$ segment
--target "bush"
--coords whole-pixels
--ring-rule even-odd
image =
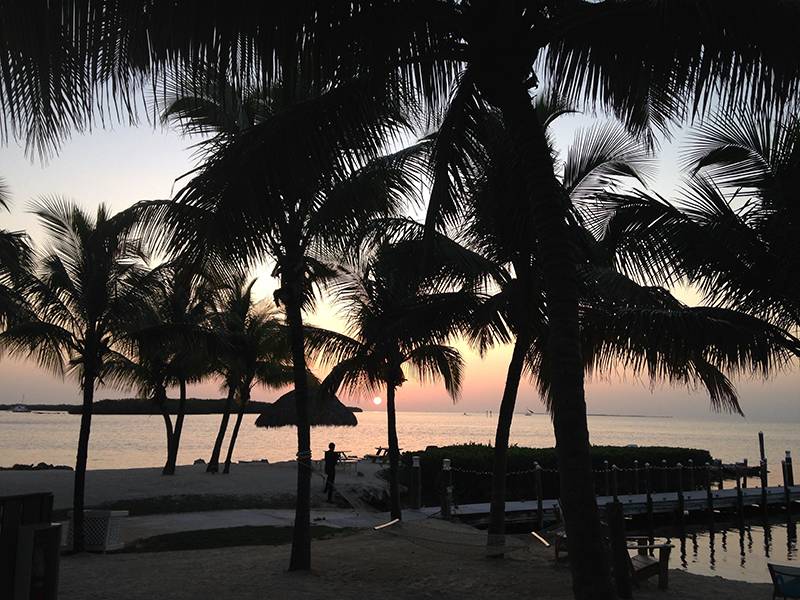
[[[471,443],[444,447],[430,447],[423,451],[402,453],[401,483],[409,485],[412,456],[419,456],[421,463],[423,504],[436,506],[440,501],[441,471],[442,459],[450,458],[453,471],[454,500],[458,504],[488,502],[490,498],[493,448],[487,445]],[[632,469],[636,460],[639,465],[639,489],[643,494],[645,485],[644,464],[649,463],[654,467],[651,471],[651,490],[656,491],[665,489],[662,459],[668,464],[666,489],[676,490],[678,481],[678,470],[673,468],[678,462],[686,467],[691,459],[697,468],[713,460],[708,450],[656,446],[644,447],[594,446],[591,450],[592,467],[595,472],[595,487],[599,496],[605,494],[605,461],[620,468],[617,477],[619,494],[634,493],[637,479]],[[531,500],[536,498],[534,466],[537,461],[542,468],[543,498],[557,498],[559,494],[556,452],[554,448],[531,448],[511,446],[508,453],[507,482],[507,500]],[[697,471],[694,478],[696,488],[705,484],[705,473]],[[689,489],[689,474],[683,473],[683,489]],[[613,478],[609,472],[609,484],[613,486]]]

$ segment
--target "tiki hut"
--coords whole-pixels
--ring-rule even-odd
[[[358,422],[352,410],[344,405],[333,393],[319,393],[312,388],[309,392],[311,397],[310,421],[312,426],[356,426]],[[259,415],[255,422],[256,426],[273,428],[296,425],[297,421],[295,398],[295,391],[291,390],[272,403],[267,404]]]

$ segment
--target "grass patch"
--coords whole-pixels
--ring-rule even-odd
[[[194,550],[244,546],[280,545],[291,543],[293,527],[263,526],[243,526],[239,527],[180,532],[160,535],[138,541],[133,545],[119,551],[123,553],[137,553]],[[311,538],[319,540],[351,535],[359,530],[355,528],[335,528],[319,525],[311,525]]]

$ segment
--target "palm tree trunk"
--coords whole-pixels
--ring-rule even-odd
[[[561,503],[564,511],[574,595],[578,600],[603,600],[615,597],[607,555],[604,548],[594,490],[589,451],[590,447],[583,382],[583,369],[579,331],[577,277],[573,244],[566,222],[567,194],[555,177],[549,145],[525,87],[512,81],[499,95],[499,107],[512,137],[519,176],[523,178],[527,194],[531,201],[548,310],[549,328],[547,351],[551,406],[559,465]]]
[[[302,269],[298,260],[296,268],[292,270],[291,276],[287,273],[281,285],[285,293],[285,308],[291,346],[297,418],[297,433],[298,443],[297,498],[289,570],[311,570],[311,560],[310,501],[312,468],[311,461],[310,410],[305,357],[303,321],[301,305],[302,291]]]
[[[235,423],[229,443],[229,444],[223,470],[223,474],[229,474],[235,445],[237,440],[240,427],[242,421],[245,408],[250,396],[249,389],[242,389],[241,394],[241,401],[238,409]]]
[[[185,417],[186,395],[186,382],[182,377],[179,381],[179,402],[174,431],[172,438],[172,443],[169,448],[169,452],[168,463],[165,467],[165,474],[174,475],[176,467],[183,425]]]
[[[84,373],[83,398],[76,463],[74,480],[73,501],[73,552],[82,552],[84,548],[84,504],[86,471],[88,456],[88,448],[91,428],[91,424],[95,378],[91,373]]]
[[[387,384],[387,424],[389,455],[390,469],[389,477],[390,491],[390,507],[391,519],[402,519],[399,495],[399,486],[398,482],[399,468],[399,446],[396,425],[396,406],[395,402],[396,386],[392,384]]]
[[[206,472],[211,473],[217,473],[219,469],[219,459],[222,446],[229,422],[231,406],[235,391],[235,386],[231,385],[228,390],[219,429],[216,438],[211,457],[207,466]]]
[[[518,336],[515,343],[511,359],[508,367],[505,385],[500,407],[495,439],[491,494],[490,517],[487,542],[490,547],[494,548],[493,555],[502,555],[502,549],[505,539],[505,507],[507,460],[510,432],[517,395],[524,365],[525,356],[529,345],[529,336]]]
[[[167,444],[166,442],[167,455],[167,459],[162,470],[162,475],[174,474],[174,469],[170,473],[170,466],[172,463],[172,459],[174,440],[174,433],[170,415],[165,404],[162,401],[159,405],[165,425]]]

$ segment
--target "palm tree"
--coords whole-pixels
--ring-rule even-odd
[[[10,319],[18,317],[26,308],[26,303],[24,295],[20,291],[32,269],[32,255],[27,236],[21,232],[14,232],[0,229],[0,327],[4,327]],[[9,209],[9,202],[7,189],[0,178],[0,209]]]
[[[452,399],[457,400],[460,388],[463,364],[459,351],[446,343],[456,332],[464,328],[476,304],[474,295],[466,291],[440,291],[438,282],[429,277],[421,278],[414,262],[409,260],[408,251],[393,255],[394,248],[384,245],[366,264],[351,270],[343,267],[340,275],[330,287],[334,297],[346,307],[350,336],[317,329],[308,335],[308,347],[322,364],[336,364],[322,383],[321,390],[334,393],[340,388],[356,391],[385,389],[390,470],[390,507],[392,519],[401,519],[401,513],[398,482],[399,464],[399,447],[396,425],[396,393],[406,380],[404,369],[410,370],[423,382],[441,380]]]
[[[134,346],[131,356],[118,352],[113,360],[112,375],[117,383],[127,387],[135,386],[142,397],[150,397],[159,409],[165,422],[167,441],[167,457],[161,474],[174,476],[186,407],[186,390],[188,382],[198,380],[206,373],[214,344],[211,333],[205,327],[210,308],[211,288],[211,276],[196,266],[174,261],[161,264],[152,274],[158,283],[147,303],[143,306],[139,320],[129,322],[128,337]],[[174,427],[167,403],[167,388],[177,386],[179,390],[178,406]]]
[[[219,461],[234,399],[238,404],[236,421],[229,443],[223,473],[230,472],[230,463],[243,416],[253,388],[256,383],[275,389],[292,384],[293,378],[285,329],[279,321],[275,307],[266,303],[256,303],[253,299],[253,289],[256,279],[247,282],[245,275],[239,272],[227,285],[221,286],[217,293],[217,306],[211,318],[211,326],[219,343],[219,350],[215,362],[227,390],[226,402],[211,457],[208,463],[207,472],[216,473],[219,469]]]
[[[691,177],[672,201],[647,192],[609,194],[599,201],[592,226],[607,233],[616,248],[619,268],[624,271],[640,271],[653,280],[674,281],[685,279],[703,293],[706,302],[743,310],[789,330],[796,330],[800,325],[800,265],[796,245],[800,229],[800,214],[792,196],[800,171],[800,126],[796,115],[778,121],[739,111],[732,114],[722,113],[689,132],[685,156]]]
[[[732,373],[756,370],[766,374],[785,361],[796,346],[793,340],[775,328],[734,311],[686,307],[661,288],[645,288],[613,269],[614,256],[605,239],[596,239],[580,225],[581,217],[575,212],[570,230],[579,260],[582,354],[588,372],[610,369],[616,359],[635,375],[646,374],[654,381],[663,380],[707,388],[714,407],[740,412],[735,391],[722,370]],[[488,259],[506,268],[496,280],[497,292],[488,298],[478,316],[508,323],[514,338],[514,347],[501,403],[495,445],[489,544],[502,544],[504,531],[506,460],[511,423],[520,379],[526,369],[537,381],[547,402],[552,362],[547,360],[548,317],[543,289],[540,252],[530,234],[530,218],[508,171],[510,163],[508,134],[500,117],[489,110],[479,120],[483,155],[474,169],[475,184],[468,198],[466,241]],[[601,191],[625,184],[625,179],[641,185],[648,166],[647,151],[618,126],[607,124],[580,131],[566,155],[561,182],[573,203],[587,218],[592,216],[586,205]],[[537,99],[535,108],[547,124],[566,110],[562,102],[552,102],[546,97]],[[703,336],[687,335],[689,324]]]
[[[7,328],[0,338],[0,344],[14,354],[25,354],[52,371],[72,373],[78,380],[83,396],[80,430],[76,462],[73,504],[74,551],[82,551],[84,542],[83,519],[85,479],[94,392],[109,372],[115,349],[124,344],[128,321],[136,319],[153,289],[153,277],[142,264],[139,241],[127,235],[135,220],[135,215],[127,211],[112,215],[103,204],[93,217],[73,203],[55,198],[38,201],[32,209],[50,236],[50,247],[41,260],[38,274],[26,289],[33,311],[30,319]]]
[[[224,464],[223,473],[229,473],[234,450],[244,413],[251,396],[252,389],[256,384],[272,389],[278,389],[293,383],[293,374],[290,353],[285,328],[279,320],[276,308],[267,302],[256,304],[251,301],[245,303],[237,303],[232,306],[226,317],[231,344],[231,349],[237,363],[239,399],[239,405]],[[246,288],[249,301],[252,284]]]
[[[151,208],[161,213],[164,235],[172,249],[198,256],[211,249],[231,261],[255,263],[266,258],[273,261],[280,286],[273,297],[284,311],[290,339],[298,413],[298,497],[290,569],[308,569],[310,564],[310,429],[302,311],[314,305],[313,285],[333,274],[325,261],[327,253],[335,254],[362,222],[379,215],[395,214],[417,191],[407,177],[417,167],[405,151],[381,157],[385,144],[408,125],[405,96],[388,92],[382,81],[362,81],[318,92],[303,78],[289,80],[270,89],[269,117],[240,133],[218,135],[208,144],[203,164],[196,170],[194,178],[181,190],[174,203],[152,203]]]
[[[388,65],[434,106],[445,105],[449,86],[466,63],[479,90],[489,103],[500,109],[512,135],[517,173],[536,217],[534,226],[542,251],[542,266],[551,326],[550,347],[562,366],[551,388],[564,505],[571,517],[567,525],[575,597],[613,598],[592,488],[588,485],[590,464],[578,322],[578,290],[576,265],[565,223],[565,194],[553,171],[543,127],[530,107],[529,89],[537,85],[539,75],[552,75],[567,96],[611,108],[631,129],[667,128],[670,118],[705,110],[711,92],[719,90],[721,104],[732,106],[745,100],[755,107],[780,106],[796,94],[800,77],[800,54],[793,31],[800,9],[793,3],[769,0],[748,11],[731,3],[709,5],[704,1],[631,0],[618,2],[593,2],[417,0],[413,3],[379,0],[372,2],[307,2],[300,6],[273,2],[223,15],[216,6],[185,1],[133,4],[104,3],[87,10],[50,5],[39,7],[34,20],[26,7],[7,7],[6,18],[14,35],[5,37],[0,48],[0,102],[7,108],[1,133],[20,132],[42,151],[51,151],[70,129],[85,127],[94,115],[112,111],[104,100],[112,95],[128,107],[151,73],[160,78],[185,69],[197,74],[211,64],[225,77],[266,86],[282,77],[290,79],[297,57],[313,56],[315,89],[332,79],[386,72]],[[457,126],[459,107],[468,103],[453,97],[451,122]],[[431,205],[440,214],[449,208],[438,201]],[[451,151],[449,164],[456,165],[460,153]],[[433,212],[431,224],[441,218]]]

